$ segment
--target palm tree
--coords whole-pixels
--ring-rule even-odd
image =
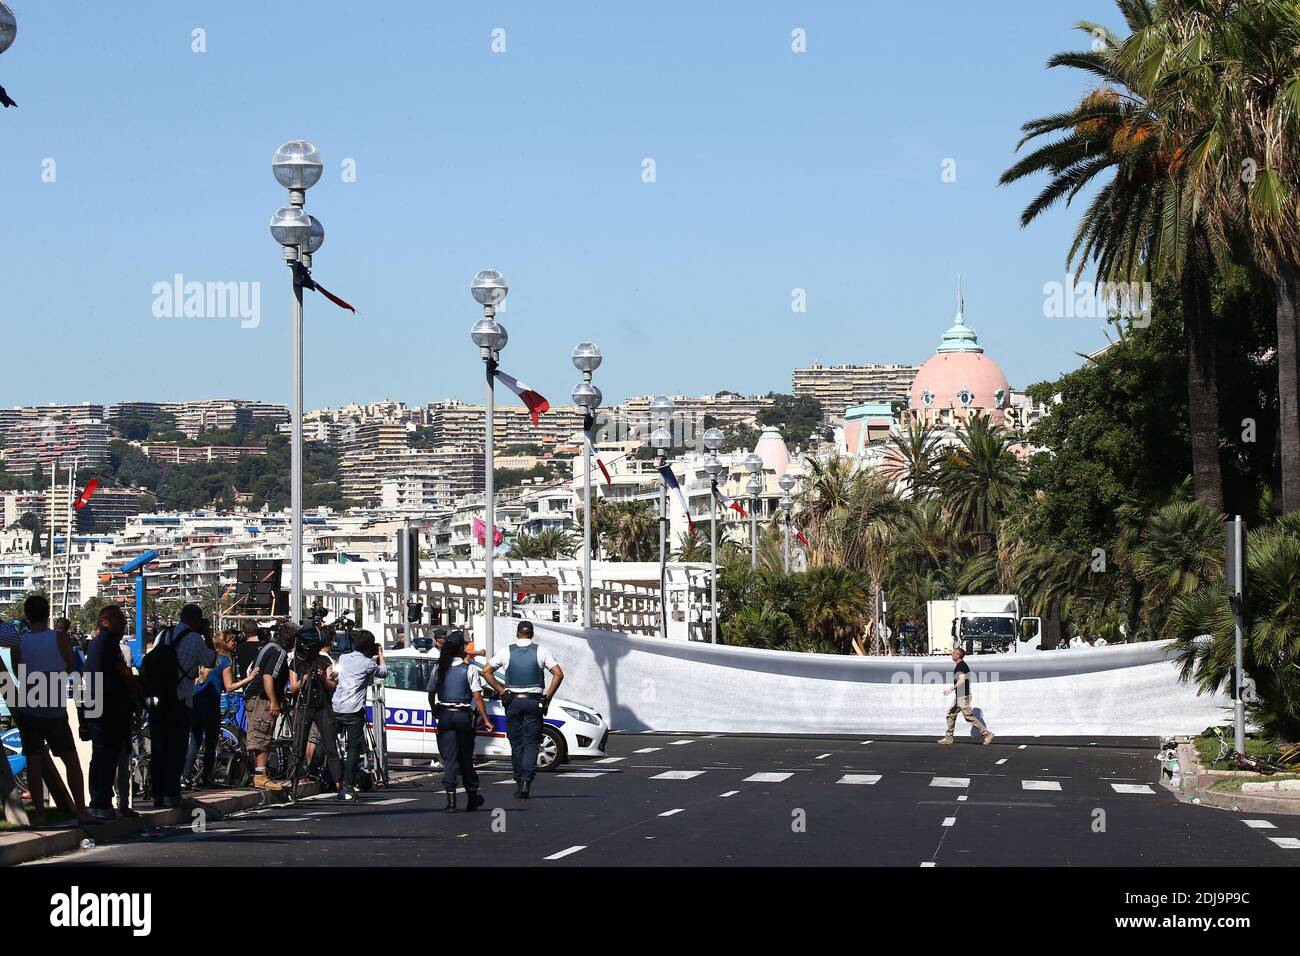
[[[1051,179],[1021,214],[1024,227],[1061,199],[1071,202],[1082,190],[1110,175],[1082,216],[1065,263],[1079,275],[1090,261],[1100,282],[1118,283],[1165,278],[1177,282],[1182,302],[1184,338],[1188,364],[1188,409],[1196,498],[1215,510],[1222,508],[1223,498],[1218,425],[1218,388],[1209,282],[1216,254],[1210,239],[1219,226],[1208,220],[1204,181],[1189,174],[1189,155],[1194,145],[1181,135],[1187,124],[1161,112],[1171,102],[1165,87],[1171,73],[1161,69],[1172,48],[1186,40],[1184,25],[1165,14],[1180,3],[1167,0],[1116,0],[1132,34],[1124,41],[1097,24],[1080,23],[1098,47],[1090,51],[1058,53],[1048,61],[1049,67],[1063,66],[1084,71],[1102,82],[1073,109],[1026,122],[1018,147],[1042,138],[1056,136],[1010,167],[999,180],[1004,185],[1041,172]],[[1161,31],[1165,40],[1153,62],[1146,56],[1154,31]]]
[[[797,510],[794,521],[809,539],[809,566],[843,560],[843,544],[840,533],[843,515],[851,500],[854,480],[854,467],[851,459],[833,455],[825,463],[811,456],[807,461],[811,473],[797,499]]]
[[[571,557],[578,548],[578,542],[573,535],[563,529],[547,527],[534,534],[522,533],[512,541],[507,557],[521,559],[554,559],[562,557]]]
[[[678,546],[674,553],[675,560],[686,562],[706,562],[710,560],[710,542],[698,527],[695,529],[679,533]]]
[[[736,646],[767,648],[776,648],[786,643],[794,633],[794,623],[791,616],[769,599],[758,604],[746,606],[722,622],[723,643]]]
[[[658,518],[650,501],[632,501],[615,503],[609,507],[609,529],[607,533],[606,546],[614,560],[629,561],[647,561],[658,556]]]
[[[1168,637],[1169,611],[1173,602],[1222,577],[1223,565],[1223,515],[1207,508],[1199,502],[1176,499],[1158,510],[1143,529],[1140,542],[1132,557],[1133,570],[1144,591],[1141,615],[1152,638]]]
[[[943,501],[946,515],[956,534],[975,542],[977,550],[987,550],[996,544],[998,524],[1009,512],[1019,493],[1023,467],[1020,460],[1011,449],[1012,439],[1007,433],[992,424],[986,415],[976,414],[967,419],[958,434],[959,443],[944,456],[940,464],[937,487]]]
[[[866,613],[869,601],[867,592],[857,574],[845,568],[825,566],[811,569],[807,575],[806,589],[802,595],[801,612],[807,638],[832,645],[841,653],[851,649],[859,655],[867,653],[862,640]]]
[[[906,417],[902,429],[891,433],[883,472],[901,485],[912,499],[919,500],[929,495],[934,489],[934,468],[939,455],[939,435],[936,429],[927,422]]]

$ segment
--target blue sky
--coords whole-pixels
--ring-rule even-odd
[[[311,139],[323,153],[326,174],[307,199],[328,234],[314,267],[317,279],[361,308],[356,318],[308,294],[306,405],[385,399],[481,398],[481,370],[467,333],[477,314],[467,285],[478,268],[499,267],[511,283],[503,368],[559,401],[578,379],[568,356],[576,341],[595,339],[607,356],[595,379],[612,402],[631,394],[789,391],[791,368],[808,363],[923,362],[953,318],[955,274],[962,273],[967,319],[1016,386],[1058,375],[1105,341],[1099,319],[1043,318],[1043,283],[1059,280],[1076,213],[1063,208],[1023,231],[1017,215],[1038,184],[997,188],[1025,119],[1067,107],[1087,89],[1083,77],[1042,68],[1051,52],[1087,45],[1071,26],[1082,18],[1122,26],[1113,4],[1102,0],[966,2],[490,3],[205,3],[194,0],[8,0],[20,22],[17,43],[0,58],[0,80],[21,108],[0,112],[0,293],[6,361],[0,403],[242,397],[289,401],[289,280],[266,224],[285,196],[269,171],[274,147],[295,136]],[[155,318],[153,286],[180,273],[189,281],[261,282],[261,325],[245,329],[236,319]],[[790,311],[794,288],[806,289],[807,312]],[[807,53],[791,52],[793,29],[806,30]],[[956,182],[942,182],[944,159],[956,160]],[[654,159],[656,182],[642,182],[643,159]],[[194,29],[205,31],[206,53],[192,52]],[[491,50],[496,28],[505,30],[505,53]],[[343,161],[355,161],[356,182],[343,182]]]

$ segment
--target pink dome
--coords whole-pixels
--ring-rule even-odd
[[[914,417],[938,424],[955,425],[957,420],[979,412],[986,414],[996,423],[1002,423],[1004,410],[1010,403],[1010,386],[1000,367],[984,353],[973,330],[966,325],[960,305],[954,325],[944,333],[937,351],[919,370],[910,390],[909,407]]]
[[[788,449],[779,431],[772,427],[765,427],[756,446],[755,451],[763,460],[764,471],[775,474],[778,478],[788,470],[790,459]]]

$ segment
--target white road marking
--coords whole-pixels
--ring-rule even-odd
[[[1300,849],[1300,838],[1288,837],[1273,837],[1268,838],[1279,847],[1285,849]]]
[[[873,740],[867,740],[861,742],[860,745],[868,745],[874,742]]]
[[[960,777],[934,776],[929,785],[932,787],[965,788],[969,787],[970,783],[969,777]]]
[[[643,754],[655,752],[662,748],[656,747],[649,747],[634,751],[634,753],[639,754]]]
[[[777,783],[782,782],[790,778],[794,774],[786,772],[758,772],[746,778],[741,782],[754,782]]]
[[[920,865],[921,868],[932,868],[937,865],[933,862],[922,862]]]
[[[1027,748],[1027,745],[1019,745],[1018,749],[1022,750]]]
[[[1002,758],[996,761],[996,765],[1001,765],[1006,763],[1008,758]]]
[[[705,771],[695,770],[671,770],[660,774],[654,775],[649,779],[672,780],[687,780],[702,775]]]
[[[956,821],[956,817],[945,817],[942,823],[942,827],[951,827],[955,825]]]
[[[385,800],[371,802],[366,800],[366,804],[372,806],[385,806],[396,805],[414,801],[418,798],[390,798]]]
[[[1061,786],[1059,782],[1054,780],[1022,780],[1022,790],[1039,791],[1061,791]]]
[[[309,813],[305,815],[312,818],[338,815],[340,811],[319,811],[315,812]]]
[[[607,757],[595,761],[599,764],[610,764],[620,762],[627,758],[622,757]]]
[[[968,796],[964,794],[958,795],[956,799],[959,801],[968,801]]]
[[[669,817],[677,814],[683,812],[685,808],[676,808],[659,814],[660,817]]]
[[[670,745],[683,745],[691,743],[695,741],[691,739],[681,739],[683,740],[672,741]]]
[[[556,776],[562,778],[596,778],[605,776],[605,772],[593,771],[571,771],[558,773]]]
[[[1247,827],[1254,829],[1276,829],[1274,824],[1265,820],[1247,819],[1242,821]]]
[[[1153,789],[1148,785],[1123,784],[1113,783],[1111,785],[1115,792],[1125,794],[1154,794]]]
[[[305,817],[296,817],[272,818],[273,822],[281,823],[286,822],[305,822],[309,818]]]
[[[736,790],[731,790],[718,795],[723,798],[734,796],[740,792]]]
[[[545,860],[557,860],[585,849],[586,845],[576,845],[543,858]]]
[[[874,785],[882,779],[882,775],[878,774],[845,774],[836,782],[840,784],[859,785]]]
[[[813,758],[819,760],[826,759],[824,758],[828,757],[832,755],[829,753],[825,753]]]

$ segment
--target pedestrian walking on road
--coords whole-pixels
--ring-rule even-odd
[[[527,800],[535,774],[544,716],[565,674],[549,650],[534,643],[534,628],[530,621],[521,621],[517,628],[517,637],[514,643],[491,658],[483,672],[483,679],[500,695],[506,711],[508,739],[511,747],[513,772],[516,783],[514,797]],[[505,668],[506,682],[504,688],[495,676],[495,671]],[[550,674],[550,685],[543,689],[545,674]]]
[[[436,668],[431,676],[428,689],[429,699],[437,720],[437,742],[443,768],[443,781],[447,799],[445,812],[455,812],[458,776],[467,793],[466,811],[474,811],[483,805],[484,799],[479,792],[479,779],[473,762],[475,746],[475,719],[489,732],[493,729],[481,694],[483,682],[477,670],[466,661],[466,642],[464,632],[457,629],[448,635]]]
[[[965,652],[960,648],[953,648],[951,654],[954,665],[954,677],[952,686],[944,689],[944,695],[955,694],[954,702],[947,712],[947,731],[945,736],[936,742],[941,745],[952,745],[954,741],[954,733],[957,715],[961,713],[965,720],[979,731],[983,739],[983,744],[987,745],[993,743],[994,737],[987,727],[972,711],[971,694],[970,669],[964,660]]]

